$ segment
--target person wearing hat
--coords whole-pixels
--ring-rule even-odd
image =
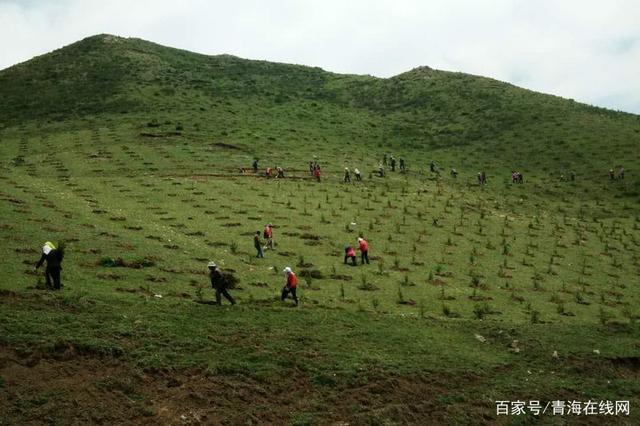
[[[349,183],[351,182],[350,175],[350,171],[348,167],[346,167],[344,171],[344,181],[345,183],[349,182]]]
[[[227,290],[220,270],[217,266],[214,261],[210,261],[207,266],[209,270],[209,275],[212,287],[212,288],[216,290],[216,301],[218,305],[222,304],[221,296],[223,296],[233,305],[237,304],[236,303],[233,297],[229,294]]]
[[[282,290],[281,299],[283,302],[290,293],[294,301],[296,306],[298,305],[298,299],[296,294],[297,284],[297,277],[290,267],[286,267],[283,271],[285,275],[285,284]]]
[[[46,260],[47,264],[45,270],[45,274],[46,284],[48,288],[52,288],[52,281],[54,290],[59,290],[62,286],[60,277],[61,275],[61,265],[64,255],[64,247],[62,243],[58,249],[52,242],[46,241],[42,248],[42,254],[40,259],[35,266],[36,271]]]
[[[263,239],[264,237],[266,243],[264,247],[265,249],[267,248],[274,249],[273,234],[273,226],[270,222],[269,224],[265,226],[263,233]]]
[[[355,176],[356,180],[357,181],[361,181],[361,174],[358,168],[355,168],[354,171]]]
[[[364,265],[365,263],[369,265],[368,248],[369,248],[368,243],[364,238],[360,237],[357,240],[361,254],[361,264]]]

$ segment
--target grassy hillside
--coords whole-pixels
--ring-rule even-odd
[[[617,420],[637,422],[640,354],[638,275],[640,271],[639,117],[584,105],[475,76],[419,68],[389,79],[333,74],[315,68],[246,60],[225,55],[208,57],[137,40],[99,35],[0,72],[0,267],[0,414],[0,422],[123,422],[338,423],[509,422],[515,418],[496,417],[495,400],[631,400],[631,415]],[[42,290],[42,271],[33,271],[43,241],[67,242],[62,293]],[[231,292],[240,303],[232,308],[212,306],[205,263],[212,258],[241,280]],[[301,276],[299,308],[278,301],[283,266],[292,266]],[[371,266],[344,266],[342,249],[361,235],[371,242]],[[276,249],[256,260],[251,235],[271,221],[275,226]],[[384,179],[374,173],[385,152],[407,159],[408,173],[388,172]],[[283,166],[287,177],[278,180],[239,171],[259,157],[261,168]],[[342,171],[346,166],[363,170],[363,182],[342,183]],[[310,178],[306,163],[315,158],[324,166],[322,183]],[[608,180],[607,171],[625,165],[625,180]],[[488,172],[488,186],[478,186],[474,177],[480,169]],[[510,184],[511,170],[523,171],[525,184]],[[576,181],[559,180],[570,171],[576,172]]]

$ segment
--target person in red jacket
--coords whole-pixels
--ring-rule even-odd
[[[270,223],[264,227],[263,236],[266,242],[265,246],[265,250],[267,248],[274,249],[273,234],[273,225]]]
[[[297,284],[297,277],[290,267],[286,267],[283,271],[285,275],[285,284],[282,290],[281,300],[284,301],[290,293],[294,301],[296,306],[298,305],[298,299],[296,294]]]
[[[320,182],[321,180],[321,170],[319,165],[316,165],[315,169],[314,170],[314,175],[317,181]]]
[[[368,243],[364,238],[360,237],[357,241],[358,241],[359,249],[361,253],[361,264],[369,264],[368,250],[369,248]]]
[[[346,246],[345,247],[345,251],[344,264],[348,264],[348,259],[350,258],[352,262],[352,266],[357,266],[356,253],[353,247],[349,245]]]

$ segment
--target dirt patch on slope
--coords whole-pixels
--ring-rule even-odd
[[[46,354],[36,362],[29,362],[31,355],[0,347],[0,411],[9,419],[18,423],[112,424],[116,423],[143,424],[155,423],[176,425],[195,424],[288,424],[298,415],[312,414],[314,422],[339,424],[344,422],[367,423],[388,419],[401,423],[420,423],[446,420],[446,412],[436,399],[454,383],[474,383],[473,377],[404,377],[371,371],[352,381],[331,377],[309,377],[295,370],[269,380],[261,380],[237,374],[214,374],[195,369],[176,372],[160,370],[141,371],[130,366],[121,358],[81,355],[74,351],[64,351],[70,356],[52,357]],[[322,406],[322,417],[316,417]]]

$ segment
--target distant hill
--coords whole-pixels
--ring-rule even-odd
[[[207,134],[206,123],[216,123],[214,134],[229,135],[233,128],[220,131],[220,121],[227,126],[250,125],[252,134],[280,140],[295,128],[295,136],[305,140],[361,140],[377,150],[404,150],[406,155],[440,153],[451,156],[450,163],[478,168],[499,164],[506,169],[519,168],[529,172],[556,174],[573,168],[583,175],[604,174],[608,168],[624,164],[632,171],[639,164],[640,116],[593,107],[565,99],[534,92],[488,78],[421,67],[388,79],[330,73],[318,68],[243,59],[228,55],[208,56],[166,47],[139,39],[130,39],[107,35],[96,35],[0,72],[0,123],[6,127],[35,120],[70,123],[82,117],[127,119],[145,117],[161,121],[181,116],[202,124],[202,131]]]

